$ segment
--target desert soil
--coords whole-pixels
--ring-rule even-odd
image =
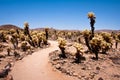
[[[56,50],[59,50],[58,45],[58,43],[54,41],[49,41],[51,45],[49,48],[44,48],[46,49],[39,50],[31,55],[29,55],[23,59],[19,61],[18,60],[12,68],[12,70],[10,74],[12,75],[14,80],[75,80],[75,77],[72,77],[61,73],[61,72],[54,69],[49,62],[49,53]]]

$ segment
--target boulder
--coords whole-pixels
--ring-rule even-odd
[[[65,49],[65,53],[73,55],[75,55],[77,51],[75,47],[71,46],[70,47],[66,47]]]

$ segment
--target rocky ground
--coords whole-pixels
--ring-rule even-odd
[[[49,43],[47,46],[43,46],[42,48],[33,48],[29,51],[23,52],[25,51],[20,50],[22,49],[11,50],[9,57],[7,51],[8,46],[11,46],[11,44],[7,43],[2,43],[0,47],[1,51],[0,49],[0,75],[0,80],[13,80],[8,78],[13,75],[9,75],[9,72],[13,70],[11,69],[15,64],[15,62],[19,61],[26,57],[26,56],[31,55],[35,52],[42,49],[48,48],[50,45]],[[8,71],[7,69],[5,67],[9,64],[10,64],[9,69]],[[16,57],[15,55],[15,50],[17,53]],[[7,70],[6,72],[3,71]],[[1,76],[1,75],[5,75],[3,76]]]
[[[84,53],[83,58],[81,63],[75,63],[75,58],[72,56],[68,54],[66,54],[67,56],[68,57],[64,59],[59,57],[59,55],[62,53],[58,50],[54,51],[49,54],[50,60],[50,62],[55,70],[59,70],[61,73],[74,77],[78,78],[75,80],[120,80],[120,49],[112,49],[106,54],[100,54],[99,52],[99,60],[96,60],[92,59],[94,55],[95,54],[89,53]],[[69,53],[70,52],[73,51],[75,49],[70,49]]]
[[[5,45],[4,48],[3,52],[0,53],[1,54],[0,59],[0,73],[2,69],[9,69],[5,67],[9,63],[13,66],[9,68],[11,69],[11,71],[9,75],[4,78],[0,78],[0,80],[38,80],[38,79],[43,80],[41,79],[48,80],[120,80],[120,44],[118,48],[119,49],[112,48],[114,49],[109,50],[107,54],[103,54],[99,53],[99,61],[92,59],[94,55],[95,54],[89,53],[84,53],[81,63],[75,63],[75,57],[74,57],[68,53],[74,53],[76,49],[71,46],[71,43],[67,45],[65,52],[67,53],[67,58],[64,59],[59,57],[59,53],[60,55],[61,53],[58,47],[58,43],[55,41],[49,41],[51,45],[52,46],[47,46],[48,48],[43,47],[45,48],[34,49],[32,54],[29,55],[29,53],[19,52],[20,53],[20,57],[16,59],[13,54],[13,52],[11,52],[11,56],[7,56],[7,53]],[[83,50],[88,50],[84,47],[85,49]],[[26,55],[23,55],[24,54]],[[28,55],[30,56],[27,56]]]

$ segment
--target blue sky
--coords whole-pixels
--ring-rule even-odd
[[[19,26],[19,27],[23,28],[23,24],[25,21],[29,22],[30,26],[30,28],[35,28],[46,27],[46,26],[58,29],[70,29],[79,30],[90,29],[89,20],[87,17],[87,13],[92,11],[93,12],[95,13],[96,17],[95,29],[109,29],[120,30],[120,0],[0,0],[0,25],[7,24],[11,24]]]

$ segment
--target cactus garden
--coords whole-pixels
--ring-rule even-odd
[[[120,17],[119,19],[120,12],[119,7],[120,9],[120,0],[0,0],[0,58],[0,80],[120,80]]]
[[[14,70],[14,65],[18,62],[23,60],[24,62],[24,58],[26,58],[35,54],[39,54],[39,56],[40,56],[44,55],[44,51],[40,53],[37,52],[44,50],[45,50],[49,56],[48,58],[49,60],[47,61],[51,67],[55,72],[57,71],[67,76],[72,77],[71,79],[78,80],[108,80],[110,79],[115,80],[119,80],[120,76],[120,71],[119,73],[120,67],[120,53],[119,55],[120,46],[119,41],[120,43],[120,37],[119,39],[120,32],[110,32],[104,31],[96,32],[98,31],[93,32],[91,30],[87,30],[87,29],[82,31],[76,30],[58,30],[50,28],[45,28],[36,30],[32,29],[29,29],[29,24],[25,21],[23,29],[17,28],[19,29],[11,28],[10,30],[2,29],[0,31],[0,37],[1,35],[0,44],[1,48],[0,49],[0,79],[5,79],[9,77],[11,78],[15,78],[10,74],[12,71],[12,67]],[[47,51],[47,47],[49,49],[50,47],[51,51]],[[109,74],[110,69],[114,70]],[[51,50],[52,46],[56,46],[53,49],[52,48]],[[6,72],[3,71],[7,70],[6,71]],[[1,73],[4,72],[4,74]],[[94,37],[93,35],[94,32]],[[5,67],[8,66],[7,68]]]

